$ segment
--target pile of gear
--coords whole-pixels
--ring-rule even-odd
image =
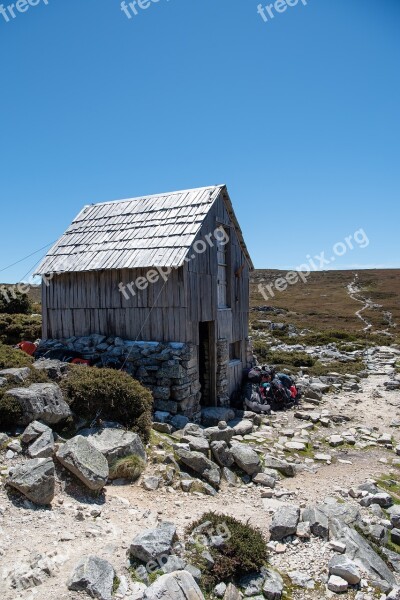
[[[263,413],[268,414],[272,411],[286,410],[295,406],[300,402],[301,394],[297,388],[294,380],[287,374],[274,371],[276,369],[266,366],[254,367],[247,372],[247,380],[244,385],[243,395],[244,397],[244,403],[247,409],[257,413]]]

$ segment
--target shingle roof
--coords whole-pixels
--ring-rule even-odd
[[[210,208],[222,191],[231,212],[247,257],[251,261],[246,248],[227,193],[225,185],[215,186],[90,205],[84,207],[63,235],[49,251],[37,270],[37,274],[60,272],[72,272],[149,267],[177,267],[181,266],[193,243]]]

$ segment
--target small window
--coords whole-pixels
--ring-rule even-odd
[[[239,341],[237,342],[231,343],[229,347],[229,359],[230,361],[241,360],[241,342]]]
[[[218,270],[217,280],[218,288],[218,308],[229,308],[228,295],[228,256],[227,243],[222,240],[217,242],[217,248]]]

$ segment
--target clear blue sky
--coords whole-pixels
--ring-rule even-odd
[[[120,9],[120,0],[50,0],[41,3],[7,22],[0,14],[1,90],[1,127],[0,131],[1,207],[0,269],[58,238],[84,204],[223,182],[227,184],[250,251],[258,268],[291,268],[303,263],[308,254],[330,253],[332,245],[363,227],[371,243],[366,249],[357,248],[336,261],[335,268],[382,266],[400,267],[399,237],[400,207],[400,0],[309,0],[305,7],[301,2],[265,23],[257,11],[258,0],[161,0],[129,20]],[[11,282],[21,279],[40,257],[40,253],[0,274],[0,281]]]

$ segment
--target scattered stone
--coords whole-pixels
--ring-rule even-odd
[[[342,593],[347,592],[348,588],[348,582],[340,577],[336,575],[331,575],[328,581],[328,589],[333,592],[338,593]]]
[[[276,479],[266,473],[257,473],[253,478],[253,483],[266,487],[273,489],[274,488],[276,483]]]
[[[328,517],[320,510],[316,507],[310,507],[303,510],[302,520],[309,523],[310,531],[316,536],[321,538],[325,540],[329,540],[329,524]]]
[[[146,589],[142,600],[172,600],[204,600],[204,597],[198,585],[192,575],[184,570],[163,575],[156,580],[151,586]]]
[[[278,471],[284,475],[288,477],[294,477],[296,473],[293,464],[289,463],[286,461],[275,457],[271,455],[265,455],[264,462],[264,466],[267,468],[274,469]]]
[[[34,421],[28,425],[24,431],[21,437],[21,443],[28,444],[32,442],[44,433],[50,430],[48,426],[38,421]]]
[[[231,450],[228,446],[226,442],[222,440],[218,441],[211,442],[211,451],[214,458],[218,465],[222,467],[231,467],[234,463],[234,458]]]
[[[299,507],[291,505],[282,505],[278,507],[273,516],[272,522],[269,529],[270,530],[271,540],[279,541],[288,536],[296,534],[296,532],[300,517],[300,511]]]
[[[334,555],[329,562],[329,572],[334,575],[338,576],[345,580],[348,584],[354,585],[360,582],[361,578],[358,568],[355,563],[351,560],[345,555]]]
[[[307,589],[315,589],[315,581],[307,574],[302,573],[298,571],[293,571],[288,573],[288,575],[291,580],[293,584],[299,587]]]
[[[150,491],[154,491],[158,489],[162,480],[159,477],[155,476],[147,476],[143,478],[142,485],[145,490]]]
[[[93,428],[79,431],[79,435],[85,437],[91,445],[104,455],[108,462],[109,466],[118,459],[126,456],[135,455],[146,461],[146,453],[143,444],[139,435],[121,428]]]
[[[85,437],[80,436],[76,436],[61,446],[56,454],[57,458],[64,467],[70,471],[77,477],[90,489],[96,491],[101,490],[107,482],[109,474],[109,469],[107,461],[103,454],[93,446],[89,442]]]
[[[163,555],[170,555],[174,537],[177,529],[173,523],[163,522],[156,528],[147,530],[137,535],[130,544],[130,552],[132,556],[146,563],[151,560],[156,560]]]
[[[14,468],[10,474],[10,476],[7,480],[8,485],[16,489],[33,502],[40,505],[48,505],[53,501],[55,490],[55,468],[53,460],[49,458],[31,459],[25,463]]]
[[[221,473],[219,467],[200,452],[189,451],[182,448],[176,448],[176,454],[178,462],[188,467],[205,479],[209,483],[217,487],[219,486],[221,478]]]
[[[30,446],[28,450],[28,455],[32,458],[43,458],[52,457],[54,452],[54,438],[53,433],[51,429],[47,428]]]
[[[28,367],[23,367],[21,368],[14,368],[4,369],[0,371],[0,377],[5,378],[9,382],[19,384],[24,383],[29,377],[31,373],[31,369]]]
[[[266,569],[267,575],[263,586],[263,590],[264,597],[268,600],[280,600],[282,596],[284,587],[283,580],[279,573],[269,568]]]
[[[94,556],[82,557],[76,565],[68,582],[68,589],[72,591],[84,591],[89,595],[100,600],[111,600],[112,596],[115,573],[114,569],[108,561]]]
[[[259,457],[257,453],[250,447],[239,443],[232,446],[232,454],[235,461],[239,468],[249,475],[253,475],[257,473],[261,470],[261,465]]]

